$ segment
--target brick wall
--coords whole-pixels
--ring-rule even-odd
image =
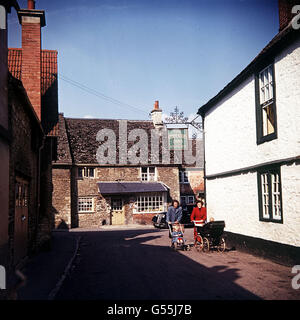
[[[200,170],[190,170],[189,173],[189,183],[181,184],[180,185],[180,194],[183,195],[193,195],[197,197],[199,193],[204,193],[204,171],[199,169]]]
[[[21,75],[22,82],[27,92],[28,96],[37,115],[40,120],[41,118],[41,26],[39,17],[28,17],[24,16],[26,17],[22,17],[22,50],[23,48],[22,57],[22,77]]]

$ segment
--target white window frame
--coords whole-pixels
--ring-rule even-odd
[[[96,178],[96,168],[94,167],[78,167],[77,170],[77,177],[80,179],[84,178],[88,178],[92,179]],[[89,175],[89,170],[92,169],[93,169],[94,173],[94,175],[92,176]],[[79,170],[82,170],[82,176],[79,175]]]
[[[153,166],[149,166],[151,167],[142,167],[140,169],[140,175],[141,181],[148,182],[157,181],[157,168]],[[149,171],[150,168],[154,168],[154,173],[150,173]],[[146,168],[147,170],[147,172],[145,173],[141,172],[143,171],[143,168]],[[146,179],[143,178],[147,177],[146,178]],[[153,177],[153,179],[150,178]]]
[[[258,172],[258,176],[260,184],[259,187],[259,201],[260,221],[271,222],[276,222],[283,223],[282,202],[281,180],[280,167],[278,168],[274,167],[269,169]]]
[[[136,196],[136,200],[133,211],[134,214],[158,213],[166,211],[166,198],[165,193],[149,193],[145,194],[139,194]],[[153,206],[143,210],[140,210],[139,206],[143,204],[144,204],[144,208],[145,207],[150,204],[153,203],[153,198],[155,198],[154,201],[154,207],[159,206],[159,208],[153,210]],[[159,199],[161,196],[161,200]]]
[[[94,197],[78,197],[77,206],[77,211],[79,214],[82,213],[93,213],[95,209]],[[85,201],[83,200],[87,201],[91,201],[92,206],[90,208],[90,205],[85,205],[85,209],[80,209],[80,201]]]
[[[257,115],[256,119],[257,133],[257,145],[266,141],[270,141],[277,138],[277,127],[276,104],[276,91],[275,78],[274,63],[272,63],[256,74],[255,78],[256,102],[256,111]]]
[[[179,170],[179,183],[182,184],[189,184],[189,171],[183,170]]]

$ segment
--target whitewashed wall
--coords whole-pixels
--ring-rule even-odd
[[[218,104],[205,118],[205,140],[206,174],[210,175],[243,168],[271,161],[293,157],[300,155],[300,40],[299,40],[281,53],[275,60],[276,97],[278,136],[275,140],[258,145],[256,143],[256,125],[254,75],[245,81],[235,90]],[[296,246],[300,246],[300,165],[281,166],[283,224],[259,221],[258,193],[257,182],[257,172],[210,180],[206,181],[206,189],[208,217],[213,217],[217,220],[225,220],[227,231]]]
[[[283,216],[283,224],[259,221],[259,214],[257,184],[257,173],[251,173],[207,181],[207,202],[208,218],[213,217],[217,220],[224,220],[226,225],[225,230],[231,232],[291,245],[300,246],[300,185],[299,166],[294,165],[281,167],[282,188],[282,198],[283,204],[282,208]]]
[[[258,145],[256,143],[256,125],[255,102],[254,76],[245,81],[206,115],[205,122],[206,174],[209,175],[242,168],[270,161],[292,157],[300,154],[300,44],[300,39],[281,53],[275,60],[276,99],[278,135],[278,139]]]

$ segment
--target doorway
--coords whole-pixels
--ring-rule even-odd
[[[27,255],[28,233],[28,195],[29,185],[28,181],[18,177],[16,177],[15,186],[15,206],[14,229],[14,263],[18,262]]]
[[[123,203],[123,199],[119,198],[112,198],[111,201],[111,224],[114,225],[123,225],[125,222],[125,215]]]

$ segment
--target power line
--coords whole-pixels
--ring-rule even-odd
[[[108,96],[102,93],[83,84],[71,79],[64,75],[60,73],[59,72],[59,77],[64,81],[86,92],[106,101],[110,103],[112,103],[120,107],[123,106],[127,106],[125,107],[130,108],[148,115],[149,113],[144,110],[138,108],[129,104],[123,102],[114,98]]]

